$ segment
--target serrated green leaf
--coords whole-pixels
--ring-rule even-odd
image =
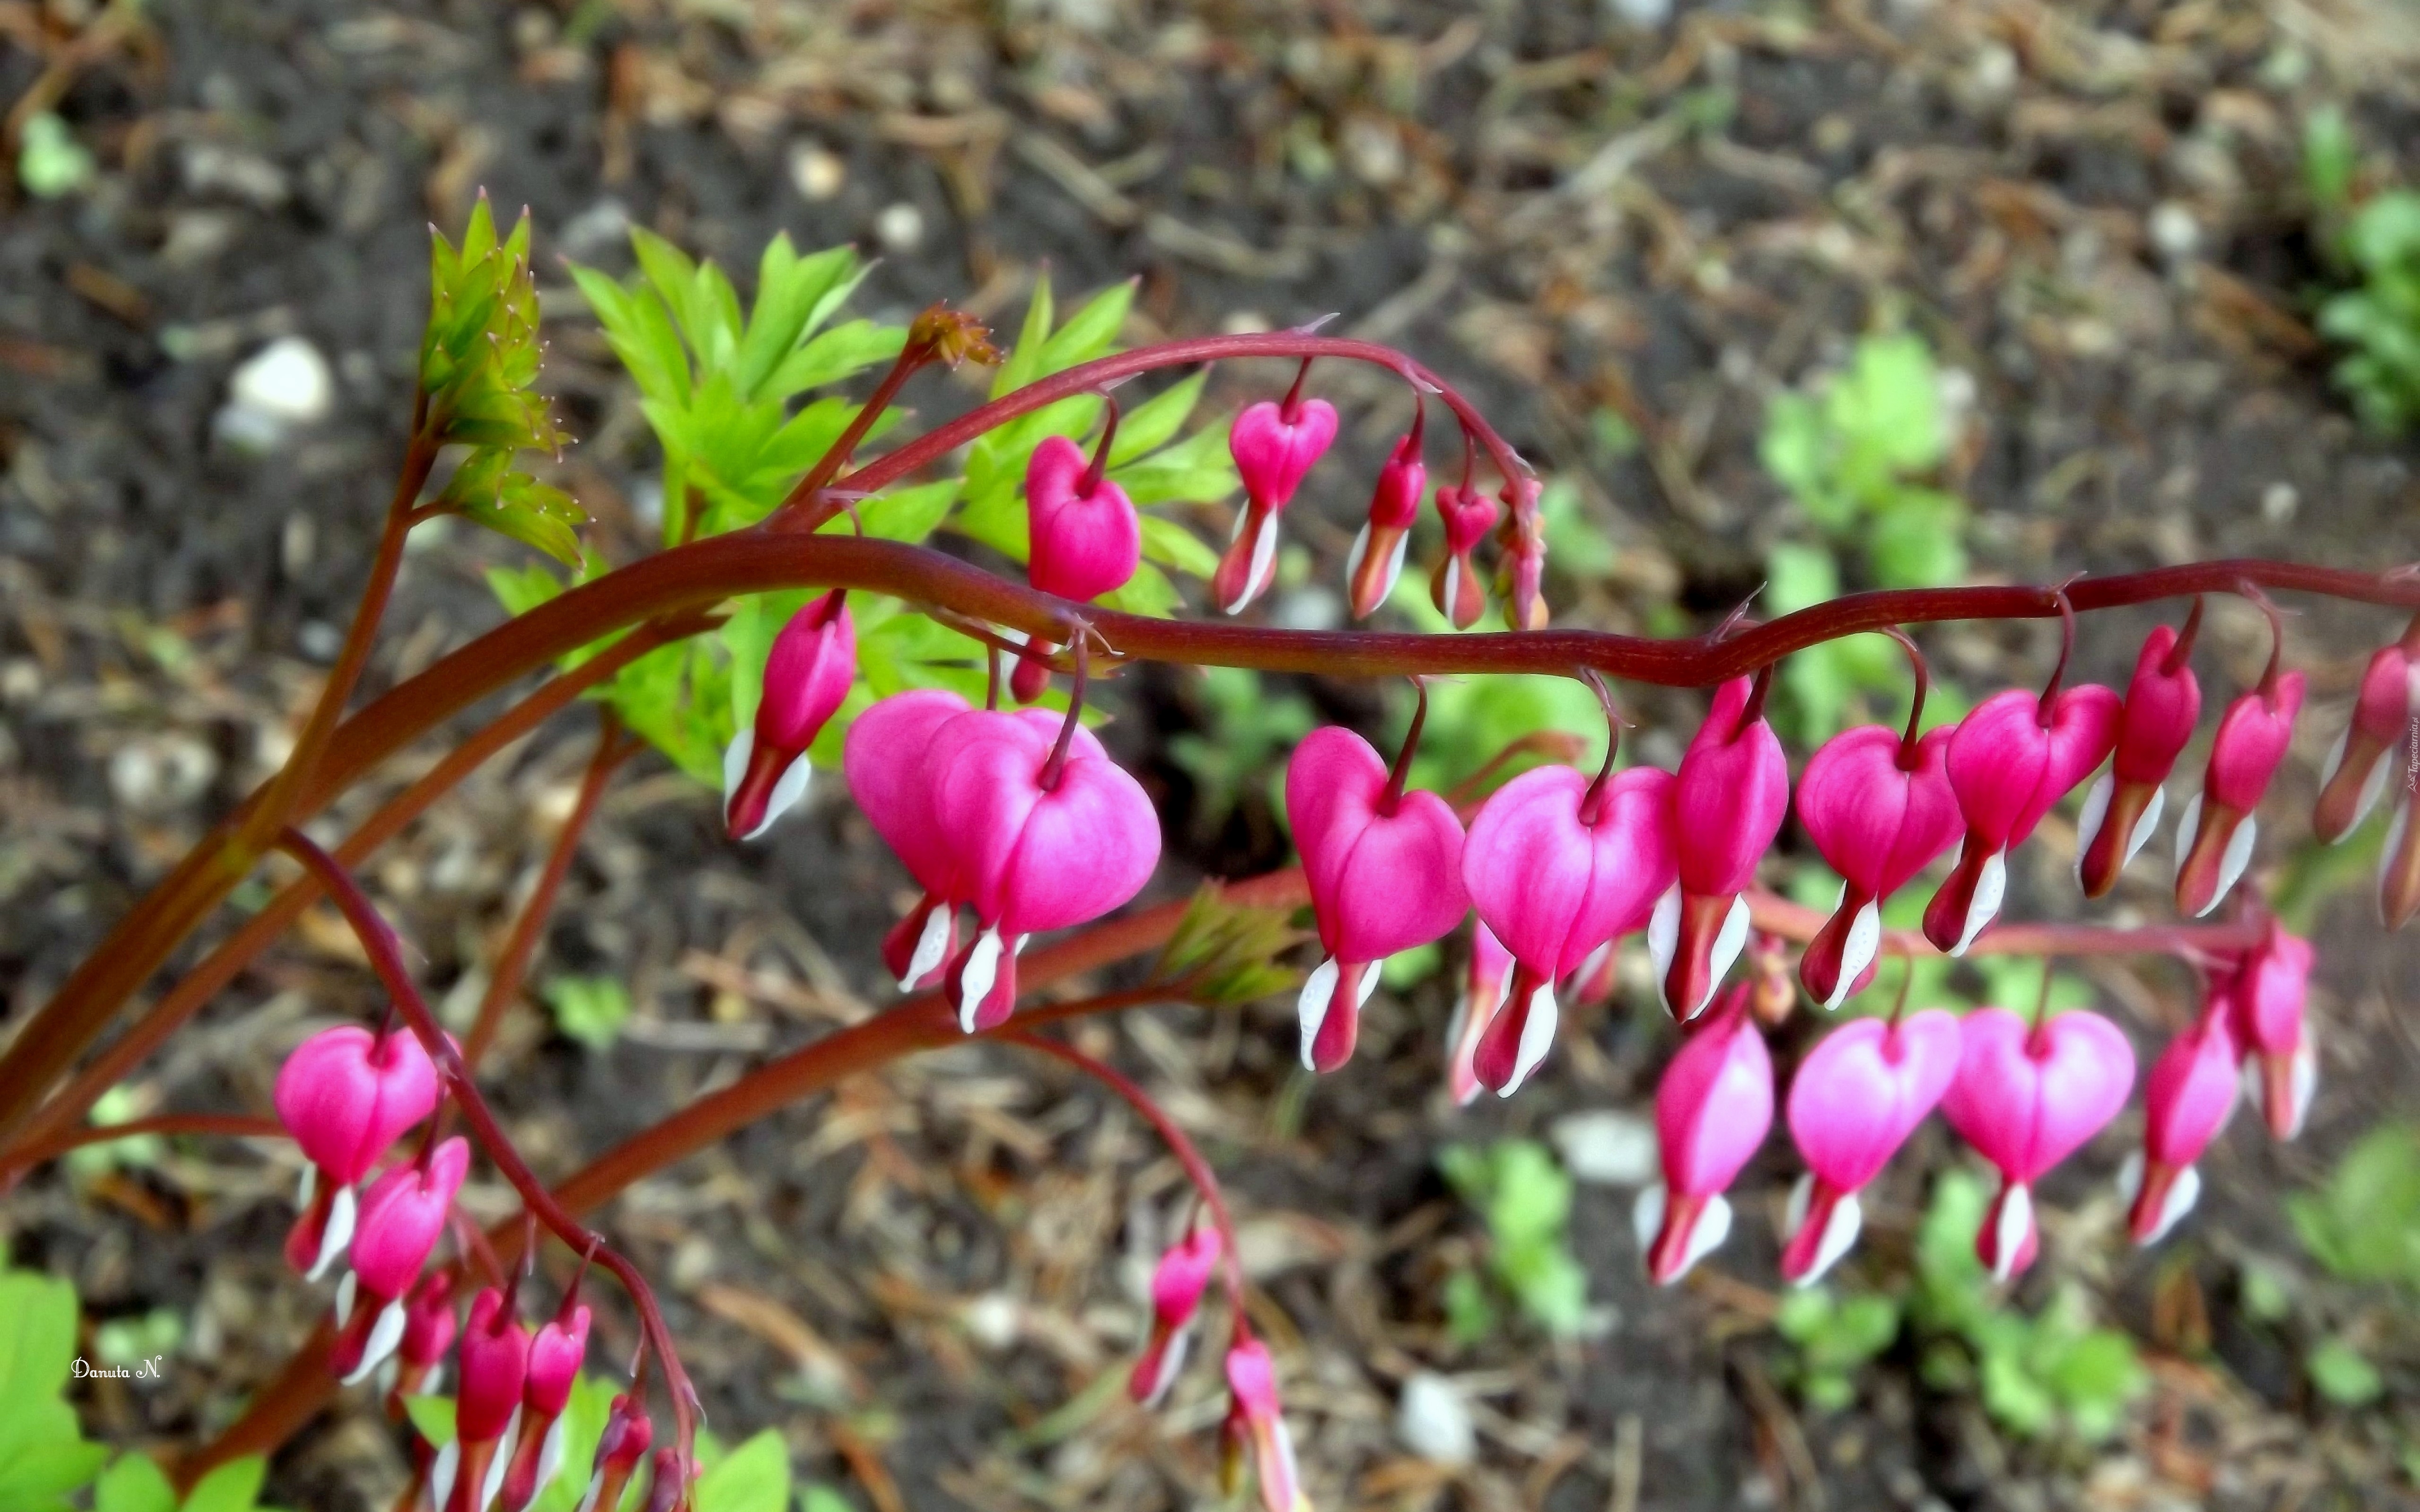
[[[866,320],[853,320],[816,336],[788,355],[760,387],[763,396],[785,399],[804,391],[850,378],[875,364],[894,360],[904,347],[907,332],[902,327],[876,325]]]
[[[1141,547],[1144,560],[1156,563],[1205,580],[1216,573],[1220,556],[1182,525],[1164,517],[1145,515],[1140,517]]]
[[[922,543],[947,517],[957,497],[960,485],[958,479],[945,479],[927,484],[896,488],[856,504],[856,517],[868,536],[913,544]],[[847,528],[847,517],[843,515],[830,523]]]
[[[1284,991],[1298,980],[1298,974],[1277,964],[1279,958],[1304,936],[1289,924],[1287,911],[1239,905],[1228,901],[1217,884],[1205,882],[1198,888],[1162,950],[1152,979],[1181,985],[1190,1000],[1216,1005],[1238,1005]]]
[[[1038,377],[1059,372],[1108,354],[1130,310],[1137,285],[1132,279],[1109,285],[1093,298],[1050,336],[1044,352]]]
[[[1006,360],[996,373],[987,396],[995,399],[1024,386],[1042,375],[1042,363],[1053,323],[1054,310],[1049,278],[1047,272],[1037,277],[1024,321]]]

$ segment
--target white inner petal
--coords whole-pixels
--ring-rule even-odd
[[[1522,1025],[1512,1076],[1498,1093],[1502,1097],[1511,1097],[1543,1061],[1552,1045],[1557,1030],[1559,1012],[1550,981],[1536,988],[1529,1000],[1527,1018]]]
[[[1345,577],[1349,592],[1357,578],[1362,562],[1366,554],[1371,532],[1371,527],[1365,522],[1359,529],[1349,550]]]
[[[344,1253],[355,1232],[358,1213],[358,1200],[352,1186],[343,1186],[335,1191],[323,1232],[319,1249],[305,1280],[316,1282],[320,1280],[336,1258]]]
[[[1797,1284],[1803,1286],[1813,1284],[1831,1269],[1854,1245],[1862,1228],[1862,1210],[1858,1196],[1853,1193],[1842,1196],[1836,1203],[1828,1218],[1812,1264],[1808,1272]]]
[[[1650,1253],[1660,1232],[1668,1198],[1667,1189],[1662,1181],[1642,1188],[1635,1201],[1632,1216],[1633,1227],[1643,1261]]]
[[[1404,564],[1408,544],[1408,532],[1399,532],[1392,547],[1376,603],[1383,604],[1391,597],[1398,583]]]
[[[1669,1285],[1678,1281],[1702,1258],[1719,1246],[1727,1238],[1732,1224],[1732,1210],[1726,1196],[1718,1194],[1709,1197],[1699,1213],[1687,1238],[1680,1269],[1662,1284]]]
[[[2141,851],[2155,832],[2164,807],[2164,786],[2154,787],[2151,796],[2129,839],[2124,859],[2120,866],[2129,865]]]
[[[2175,870],[2180,873],[2188,859],[2197,839],[2204,795],[2197,791],[2188,800],[2180,814],[2175,841]]]
[[[1823,1006],[1828,1011],[1838,1009],[1854,990],[1854,983],[1875,958],[1882,936],[1882,923],[1878,902],[1870,901],[1862,906],[1854,918],[1843,945],[1838,980],[1831,994]]]
[[[301,1172],[296,1201],[298,1209],[308,1210],[316,1195],[318,1179],[318,1166],[306,1161]]]
[[[2006,1282],[2015,1273],[2017,1257],[2034,1225],[2033,1205],[2028,1185],[2018,1183],[2009,1187],[1999,1210],[1996,1230],[1993,1275],[1995,1282]]]
[[[1327,957],[1306,978],[1297,1004],[1300,1031],[1300,1058],[1305,1070],[1315,1070],[1313,1048],[1331,1004],[1341,969],[1333,957]]]
[[[1711,1002],[1719,985],[1727,976],[1743,950],[1750,931],[1751,911],[1744,897],[1735,895],[1711,949],[1710,968],[1705,988],[1696,1003],[1689,1008],[1685,1016],[1691,1019],[1700,1014]]]
[[[2144,1153],[2138,1149],[2129,1152],[2122,1161],[2115,1178],[2115,1184],[2120,1200],[2131,1205],[2140,1194],[2146,1167]]]
[[[1805,1172],[1792,1184],[1787,1199],[1784,1221],[1781,1230],[1781,1239],[1785,1244],[1793,1240],[1805,1223],[1811,1206],[1815,1181],[1812,1172]]]
[[[942,962],[950,941],[954,912],[954,904],[936,902],[929,911],[900,984],[902,992],[912,990],[915,984],[926,979]]]
[[[2294,1051],[2290,1080],[2293,1102],[2286,1137],[2289,1139],[2299,1136],[2304,1128],[2316,1090],[2317,1073],[2316,1057],[2311,1043],[2306,1038]]]
[[[2235,832],[2231,835],[2222,858],[2219,884],[2210,905],[2201,912],[2206,915],[2226,897],[2247,868],[2257,844],[2257,816],[2247,814],[2241,820]]]
[[[1147,1409],[1156,1409],[1161,1405],[1181,1372],[1189,1352],[1191,1327],[1189,1322],[1179,1327],[1171,1336],[1162,1351],[1143,1406]]]
[[[2143,1242],[2147,1245],[2160,1242],[2196,1204],[2202,1184],[2196,1167],[2188,1165],[2178,1174],[2170,1185],[2152,1230]]]
[[[1659,897],[1649,923],[1647,933],[1654,980],[1660,1002],[1669,1011],[1671,1006],[1666,993],[1666,982],[1677,950],[1682,909],[1681,891],[1677,881]]]
[[[356,1275],[349,1270],[340,1278],[334,1304],[334,1323],[340,1331],[349,1319],[357,1293],[358,1283]]]
[[[501,1488],[516,1445],[523,1410],[517,1404],[499,1441],[472,1512],[482,1512],[493,1503]]]
[[[2114,772],[2102,772],[2089,790],[2079,817],[2077,844],[2074,871],[2080,885],[2082,866],[2104,823],[2114,794],[2115,780]]]
[[[2394,752],[2387,752],[2377,759],[2362,788],[2352,825],[2348,826],[2345,838],[2367,817],[2384,792],[2391,770],[2399,769],[2402,764]]]
[[[1235,599],[1225,608],[1230,615],[1239,612],[1257,596],[1264,578],[1272,563],[1277,545],[1277,517],[1273,512],[1264,519],[1253,542],[1249,574]]]
[[[753,739],[752,726],[742,726],[725,748],[722,764],[724,807],[728,808],[745,774],[752,754]]]
[[[342,1381],[349,1387],[365,1379],[395,1351],[400,1341],[406,1322],[405,1308],[401,1299],[388,1302],[377,1316],[359,1364]]]
[[[431,1505],[441,1512],[446,1506],[458,1468],[460,1447],[458,1440],[451,1440],[440,1448],[430,1473]],[[582,1512],[588,1512],[584,1505]]]
[[[753,840],[765,833],[781,816],[804,797],[812,776],[812,763],[802,751],[781,775],[769,796],[762,819],[743,839]]]
[[[1458,592],[1460,574],[1460,558],[1449,556],[1445,564],[1442,580],[1441,611],[1451,617],[1454,611]]]
[[[550,1427],[540,1451],[533,1497],[544,1490],[560,1470],[566,1452],[566,1414],[559,1414]]]
[[[1975,939],[1996,917],[2004,899],[2007,880],[2006,852],[2002,850],[1987,857],[1980,871],[1960,938],[1950,954],[1954,957],[1963,955]]]
[[[959,977],[959,1015],[962,1031],[970,1035],[976,1031],[978,1013],[984,999],[989,994],[996,980],[999,961],[1003,949],[1003,941],[996,926],[983,932],[973,943]]]

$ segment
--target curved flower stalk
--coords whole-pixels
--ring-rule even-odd
[[[1808,1169],[1791,1192],[1780,1266],[1784,1277],[1801,1287],[1817,1281],[1853,1246],[1863,1224],[1859,1191],[1872,1180],[1947,1092],[1959,1071],[1963,1047],[1959,1020],[1947,1011],[1932,1009],[1902,1018],[1856,1020],[1826,1034],[1801,1063],[1792,1080],[1785,1112],[1792,1137]]]
[[[1777,834],[1790,805],[1788,760],[1762,710],[1772,673],[1769,668],[1752,680],[1736,678],[1718,688],[1711,710],[1683,756],[1670,790],[1677,873],[1672,886],[1657,900],[1649,928],[1649,941],[1664,1005],[1683,1022],[1703,1011],[1747,941],[1750,915],[1742,894],[1753,883],[1757,863]]]
[[[1426,713],[1425,687],[1392,772],[1363,738],[1339,726],[1316,729],[1297,747],[1285,774],[1285,804],[1309,885],[1324,958],[1300,993],[1301,1055],[1305,1069],[1330,1072],[1349,1059],[1356,1042],[1358,1012],[1379,980],[1377,968],[1388,957],[1443,938],[1469,909],[1460,872],[1465,833],[1450,806],[1437,795],[1404,788]]]
[[[2081,890],[2090,899],[2104,896],[2156,829],[2164,805],[2164,781],[2195,730],[2201,704],[2200,688],[2188,662],[2202,618],[2203,601],[2197,596],[2181,629],[2157,626],[2142,646],[2119,714],[2111,769],[2101,776],[2087,794],[2080,820],[2076,874]]]
[[[805,795],[813,770],[806,750],[845,699],[856,674],[857,656],[854,631],[842,591],[836,590],[800,609],[775,637],[769,652],[753,725],[737,733],[724,752],[725,826],[735,839],[754,840]]]
[[[2283,625],[2275,607],[2259,594],[2257,600],[2272,619],[2273,651],[2259,686],[2233,700],[2220,718],[2206,764],[2202,789],[2189,802],[2179,823],[2175,897],[2179,912],[2193,918],[2207,917],[2232,889],[2251,861],[2259,829],[2256,813],[2290,746],[2293,728],[2304,701],[2306,680],[2301,671],[2281,671]]]
[[[2069,1011],[2031,1024],[2007,1009],[1986,1008],[1969,1014],[1962,1023],[1960,1069],[1941,1106],[1952,1127],[2002,1173],[2002,1184],[1977,1236],[1977,1254],[1996,1280],[2005,1282],[2032,1264],[2040,1245],[2031,1186],[2113,1120],[2131,1092],[2134,1072],[2133,1053],[2123,1033],[2106,1019],[2087,1011]]]
[[[1651,1280],[1669,1286],[1725,1241],[1731,1227],[1731,1209],[1723,1194],[1761,1146],[1771,1126],[1775,1095],[1773,1071],[1763,1037],[1747,1005],[1749,987],[1744,983],[1731,988],[1721,1006],[1692,1030],[1664,1074],[1656,1094],[1656,1124],[1664,1180],[1639,1193],[1632,1218]]]

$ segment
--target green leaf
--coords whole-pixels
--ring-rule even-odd
[[[865,320],[854,320],[814,337],[783,361],[782,364],[758,389],[762,396],[783,398],[854,376],[875,364],[894,360],[905,346],[906,328],[876,325]]]
[[[75,1291],[70,1283],[27,1271],[0,1272],[0,1400],[22,1402],[55,1396],[68,1381],[74,1356],[77,1312]]]
[[[802,1489],[799,1497],[799,1512],[856,1512],[852,1504],[837,1491],[821,1483],[812,1483]]]
[[[533,563],[518,569],[500,566],[488,568],[485,579],[492,593],[508,615],[517,617],[560,595],[566,585],[543,565]]]
[[[1113,610],[1142,616],[1164,617],[1171,615],[1181,606],[1182,598],[1174,585],[1157,567],[1147,562],[1139,565],[1133,578],[1119,589],[1099,597],[1096,602]]]
[[[1930,489],[1896,487],[1876,507],[1867,542],[1877,579],[1886,589],[1956,585],[1965,579],[1967,561],[1962,538],[1965,513],[1965,503],[1955,496]]]
[[[456,1433],[456,1403],[452,1398],[423,1394],[403,1397],[403,1405],[408,1418],[422,1439],[433,1447],[441,1447],[455,1441]]]
[[[868,536],[913,544],[922,543],[948,516],[958,496],[960,480],[953,478],[892,490],[856,504],[855,516]],[[851,530],[846,514],[826,524],[825,530]]]
[[[169,1478],[148,1456],[130,1453],[118,1458],[100,1477],[94,1486],[94,1512],[176,1512],[178,1503]]]
[[[246,1456],[218,1466],[207,1473],[187,1495],[181,1512],[253,1512],[267,1472],[266,1456]]]
[[[1187,997],[1206,1004],[1232,1006],[1254,1001],[1292,989],[1300,976],[1278,960],[1303,936],[1289,924],[1287,911],[1249,907],[1228,903],[1218,884],[1205,882],[1198,888],[1164,947],[1151,980],[1184,984]]]
[[[553,1013],[558,1031],[593,1051],[609,1049],[634,1011],[627,987],[617,978],[600,977],[560,977],[549,981],[542,994]]]
[[[697,1512],[787,1512],[790,1496],[790,1472],[786,1447],[778,1432],[767,1428],[746,1442],[700,1476],[693,1489],[691,1504]]]
[[[1169,566],[1196,578],[1206,579],[1216,573],[1220,556],[1182,525],[1163,517],[1147,515],[1140,517],[1142,553],[1146,560]]]
[[[1047,376],[1108,354],[1130,310],[1138,284],[1133,279],[1112,285],[1096,295],[1048,337],[1037,376]]]
[[[1917,472],[1938,465],[1946,455],[1947,439],[1941,424],[1937,370],[1923,338],[1910,332],[1868,336],[1857,342],[1849,372],[1836,382],[1825,399],[1826,419],[1846,440],[1851,454],[1871,454],[1889,472]]]
[[[2304,1364],[2314,1387],[2330,1401],[2341,1407],[2357,1408],[2370,1405],[2383,1393],[2383,1381],[2375,1366],[2348,1342],[2339,1338],[2329,1338],[2313,1348]]]
[[[1054,317],[1053,297],[1047,272],[1037,277],[1023,324],[1007,358],[995,374],[988,397],[997,399],[1044,375],[1042,365]]]
[[[2357,147],[2343,110],[2332,104],[2314,109],[2305,118],[2304,135],[2304,186],[2316,208],[2325,215],[2339,215],[2349,202],[2358,163]]]
[[[1171,442],[1189,416],[1206,384],[1207,369],[1192,374],[1152,399],[1122,414],[1118,432],[1109,460],[1112,469],[1139,458]]]

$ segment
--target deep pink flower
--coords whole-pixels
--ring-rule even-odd
[[[1264,1512],[1309,1512],[1309,1502],[1303,1491],[1291,1436],[1283,1418],[1272,1362],[1266,1347],[1249,1335],[1231,1347],[1224,1365],[1232,1399],[1223,1428],[1222,1487],[1231,1497],[1238,1486],[1243,1464],[1248,1458],[1252,1466]]]
[[[1266,589],[1274,572],[1279,517],[1307,473],[1333,441],[1338,423],[1335,409],[1325,400],[1300,398],[1300,378],[1282,403],[1264,401],[1248,407],[1236,416],[1230,432],[1230,449],[1247,493],[1246,509],[1238,516],[1233,538],[1211,581],[1216,604],[1229,614],[1237,613]]]
[[[653,1428],[643,1404],[625,1392],[614,1397],[592,1463],[592,1476],[577,1512],[614,1512],[621,1506],[625,1488],[651,1444]]]
[[[2041,699],[2022,689],[2009,689],[1986,700],[1966,717],[1951,738],[1946,767],[1967,829],[1958,865],[1928,905],[1924,932],[1937,948],[1959,956],[1997,914],[2005,893],[2008,852],[2029,838],[2044,813],[2106,758],[2115,741],[2120,701],[2111,689],[2087,684]]]
[[[2240,1079],[2238,1048],[2228,1022],[2227,1004],[2221,998],[2197,1023],[2171,1040],[2147,1076],[2144,1148],[2129,1155],[2117,1177],[2120,1194],[2130,1204],[2130,1229],[2137,1244],[2156,1243],[2196,1203],[2201,1182],[2194,1164],[2225,1126],[2234,1107]]]
[[[1427,475],[1421,456],[1425,409],[1418,410],[1410,430],[1396,443],[1378,475],[1366,521],[1355,540],[1348,558],[1347,579],[1349,610],[1355,619],[1366,618],[1390,596],[1403,569],[1411,530],[1417,521]]]
[[[2164,784],[2197,725],[2201,694],[2188,661],[2202,611],[2198,597],[2181,631],[2164,625],[2154,628],[2140,650],[2119,717],[2111,768],[2101,776],[2087,795],[2079,823],[2077,878],[2086,897],[2102,897],[2115,886],[2118,876],[2156,829],[2164,803]]]
[[[2206,767],[2202,791],[2190,800],[2180,822],[2176,903],[2187,917],[2205,917],[2226,896],[2248,865],[2257,841],[2257,810],[2289,747],[2293,727],[2304,696],[2306,678],[2292,671],[2233,701],[2220,719]]]
[[[1359,734],[1330,725],[1314,731],[1298,745],[1287,766],[1284,804],[1302,857],[1325,959],[1306,980],[1299,1000],[1302,1060],[1307,1069],[1333,1072],[1350,1057],[1356,1040],[1358,1010],[1377,982],[1377,965],[1389,956],[1439,939],[1458,923],[1468,906],[1459,872],[1464,832],[1450,806],[1434,793],[1403,790],[1378,754]]]
[[[2304,1026],[2308,981],[2316,952],[2307,941],[2288,933],[2272,918],[2259,944],[2246,955],[2228,989],[2235,1009],[2233,1033],[2242,1054],[2259,1062],[2245,1077],[2245,1088],[2275,1138],[2289,1141],[2301,1133],[2316,1089],[2317,1065],[2314,1047]]]
[[[1512,629],[1544,629],[1550,620],[1543,595],[1543,577],[1547,552],[1543,517],[1536,504],[1543,486],[1536,477],[1525,475],[1507,481],[1497,493],[1508,513],[1497,531],[1499,594],[1504,599],[1506,625]]]
[[[1781,1262],[1782,1274],[1794,1283],[1806,1286],[1820,1278],[1854,1243],[1861,1227],[1860,1189],[1870,1182],[1946,1094],[1957,1075],[1963,1048],[1959,1021],[1952,1013],[1929,1009],[1897,1021],[1857,1019],[1825,1035],[1801,1062],[1792,1081],[1785,1113],[1793,1141],[1808,1169],[1791,1194]]]
[[[400,1418],[403,1412],[402,1399],[415,1395],[433,1394],[442,1388],[442,1364],[456,1337],[458,1324],[454,1300],[456,1277],[451,1268],[442,1266],[427,1273],[411,1293],[406,1304],[404,1324],[396,1354],[398,1372],[389,1398],[390,1415]]]
[[[1044,439],[1030,458],[1025,482],[1029,532],[1028,576],[1033,588],[1068,599],[1085,603],[1125,585],[1140,563],[1140,519],[1123,487],[1107,476],[1107,460],[1115,434],[1115,409],[1091,459],[1072,440],[1058,436]],[[1020,702],[1038,699],[1049,677],[1047,656],[1057,648],[1050,642],[1035,640],[1018,658],[1010,687]]]
[[[968,1033],[1004,1023],[1015,1006],[1016,953],[1028,934],[1088,922],[1128,902],[1148,880],[1159,858],[1160,834],[1156,815],[1140,783],[1112,762],[1091,733],[1073,726],[1063,756],[1055,750],[1064,724],[1061,716],[1037,709],[1014,713],[972,710],[943,723],[931,736],[925,772],[932,824],[953,852],[952,877],[976,913],[978,935],[953,960],[943,985]]]
[[[1476,1049],[1474,1068],[1481,1083],[1508,1097],[1534,1070],[1552,1045],[1558,1016],[1553,983],[1579,966],[1598,947],[1642,925],[1675,876],[1669,773],[1639,766],[1591,779],[1566,765],[1547,765],[1524,773],[1491,795],[1472,824],[1463,853],[1462,881],[1481,919],[1517,963],[1506,1001],[1489,1023]]]
[[[1732,989],[1719,1009],[1685,1033],[1684,1042],[1664,1073],[1656,1093],[1656,1120],[1664,1180],[1641,1191],[1632,1216],[1650,1277],[1659,1285],[1670,1285],[1726,1239],[1732,1213],[1724,1193],[1759,1149],[1771,1126],[1774,1103],[1774,1072],[1761,1032],[1747,1009],[1748,988],[1744,983]]]
[[[298,1220],[287,1239],[287,1263],[312,1280],[318,1279],[351,1241],[357,1222],[356,1186],[400,1134],[430,1114],[440,1098],[440,1082],[434,1064],[413,1034],[399,1029],[377,1034],[359,1026],[341,1026],[317,1033],[295,1049],[281,1067],[272,1090],[272,1105],[306,1159]]]
[[[1495,522],[1500,510],[1495,501],[1467,485],[1439,485],[1434,499],[1445,530],[1446,552],[1431,576],[1431,594],[1434,605],[1458,629],[1469,629],[1484,613],[1487,591],[1471,554]]]
[[[1809,759],[1795,794],[1796,810],[1809,839],[1845,883],[1837,910],[1802,954],[1799,978],[1812,998],[1832,1010],[1870,980],[1882,936],[1881,905],[1956,841],[1964,825],[1945,765],[1952,731],[1943,727],[1921,734],[1910,748],[1900,732],[1873,724],[1847,731],[1830,740]]]
[[[2365,671],[2350,724],[2327,759],[2322,789],[2314,810],[2313,829],[2321,841],[2333,843],[2345,839],[2368,813],[2401,764],[2387,759],[2402,743],[2412,719],[2420,717],[2420,616],[2399,641],[2375,652]]]
[[[1960,1134],[2001,1171],[2004,1181],[1977,1237],[1977,1253],[1996,1280],[2006,1281],[2031,1263],[2040,1243],[2030,1187],[2040,1177],[2067,1158],[2116,1117],[2131,1091],[2134,1071],[2133,1052],[2120,1030],[2100,1015],[2082,1011],[2060,1013],[2036,1026],[2005,1008],[1985,1008],[1962,1019],[1960,1071],[1942,1104],[1944,1114]]]
[[[1778,832],[1791,801],[1788,764],[1781,744],[1761,713],[1761,685],[1742,677],[1721,685],[1706,719],[1685,751],[1671,787],[1677,876],[1670,889],[1656,902],[1648,937],[1665,1006],[1684,1022],[1703,1011],[1745,943],[1751,916],[1742,892],[1753,883],[1757,863]]]
[[[467,1172],[470,1153],[466,1141],[458,1136],[445,1140],[424,1159],[397,1164],[373,1181],[363,1196],[350,1256],[351,1267],[339,1284],[335,1304],[337,1336],[331,1366],[349,1385],[365,1377],[400,1345],[408,1319],[403,1299],[411,1290],[443,1231],[451,1207]]]
[[[564,1413],[584,1360],[591,1319],[590,1308],[568,1300],[559,1316],[539,1328],[530,1342],[517,1437],[500,1492],[504,1512],[522,1512],[559,1473],[566,1452]]]
[[[926,754],[939,727],[970,709],[965,699],[939,688],[898,693],[868,707],[851,725],[844,747],[843,772],[856,802],[923,890],[923,900],[883,938],[882,961],[905,992],[930,979],[955,950],[955,906],[965,900],[954,870],[954,854],[947,838],[934,823],[925,776]]]
[[[456,1438],[440,1450],[429,1473],[433,1504],[443,1512],[484,1512],[503,1488],[509,1448],[504,1442],[515,1427],[515,1413],[521,1406],[529,1362],[531,1336],[514,1314],[511,1297],[489,1287],[474,1296],[460,1347],[460,1386],[457,1400]]]
[[[1505,1002],[1514,964],[1512,957],[1483,921],[1473,921],[1473,945],[1448,1031],[1448,1089],[1457,1105],[1468,1105],[1482,1088],[1474,1065],[1477,1049],[1484,1030]]]
[[[1148,1341],[1128,1380],[1131,1397],[1147,1408],[1156,1408],[1163,1401],[1184,1365],[1188,1352],[1192,1322],[1203,1293],[1222,1256],[1223,1244],[1218,1228],[1204,1223],[1162,1254],[1152,1277],[1153,1321]]]
[[[753,725],[737,733],[724,753],[726,830],[736,839],[753,840],[805,795],[813,769],[806,751],[848,694],[857,671],[853,625],[841,591],[836,590],[802,607],[775,637],[769,652]]]

